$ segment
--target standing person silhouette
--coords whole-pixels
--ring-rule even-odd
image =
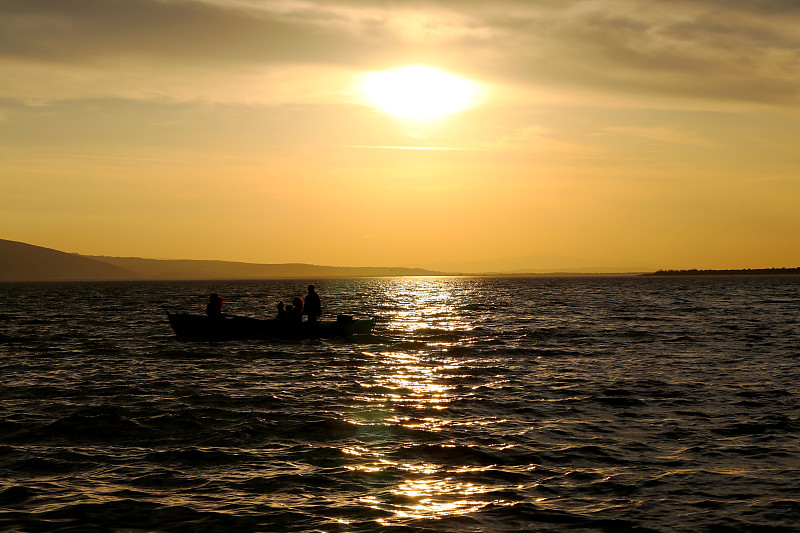
[[[304,305],[303,314],[308,315],[308,322],[312,323],[316,323],[322,313],[320,297],[315,291],[315,286],[312,284],[308,284],[308,294],[305,300]]]

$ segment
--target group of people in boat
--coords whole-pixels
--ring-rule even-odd
[[[284,321],[302,322],[303,315],[308,316],[308,322],[313,324],[317,322],[322,313],[320,297],[315,291],[315,286],[311,283],[308,287],[308,292],[305,301],[299,296],[294,297],[291,304],[287,305],[282,301],[277,302],[277,319]]]
[[[277,302],[277,319],[283,321],[297,323],[301,323],[303,315],[308,316],[308,322],[312,324],[316,324],[322,313],[320,297],[316,292],[314,284],[309,284],[305,301],[299,296],[294,297],[291,304],[285,305],[283,301]],[[218,293],[214,293],[209,296],[209,301],[206,308],[206,313],[209,318],[213,320],[222,318],[222,307],[224,299],[220,297]]]

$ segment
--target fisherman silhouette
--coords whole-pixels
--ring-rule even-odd
[[[308,321],[312,323],[316,323],[322,313],[321,304],[319,295],[315,291],[315,286],[312,284],[308,284],[308,294],[305,300],[303,311],[303,314],[308,315]]]

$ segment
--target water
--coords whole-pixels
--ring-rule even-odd
[[[362,338],[287,342],[192,343],[175,340],[162,310],[203,310],[210,291],[226,296],[226,312],[255,316],[271,312],[275,301],[299,294],[306,281],[0,284],[0,529],[14,531],[437,531],[583,531],[800,532],[800,277],[639,278],[410,278],[318,281],[326,312],[377,316],[374,335]]]

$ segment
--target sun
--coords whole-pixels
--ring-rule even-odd
[[[392,115],[408,119],[425,120],[461,111],[476,105],[480,90],[477,83],[434,68],[423,66],[408,66],[392,70],[365,74],[362,79],[360,88],[366,102]]]

